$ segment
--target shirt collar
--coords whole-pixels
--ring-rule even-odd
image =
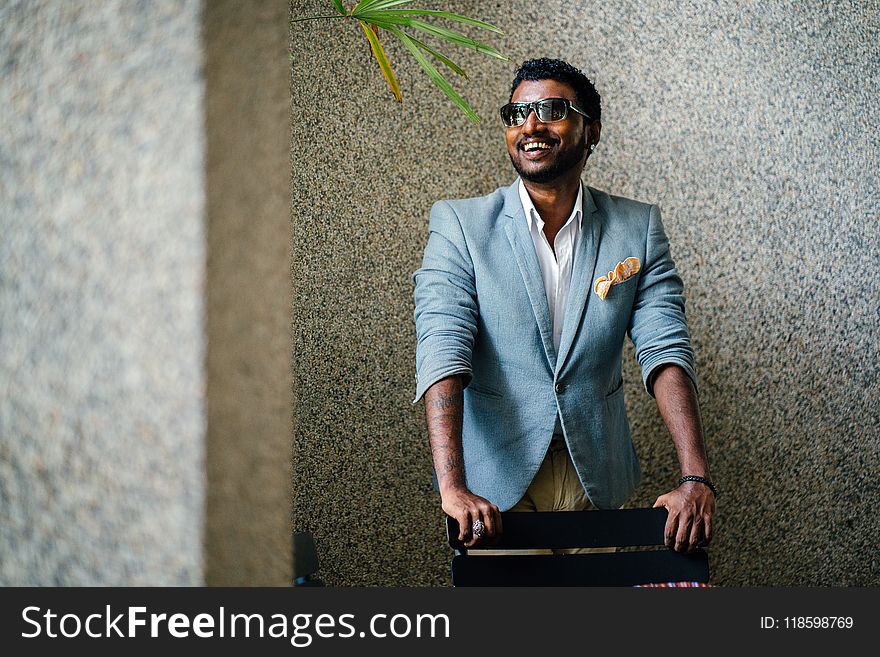
[[[520,177],[518,187],[519,195],[530,230],[535,223],[540,231],[543,229],[544,222],[541,218],[521,178]],[[582,218],[583,188],[582,182],[579,182],[579,186],[578,191],[572,211],[569,217],[563,225],[563,227],[567,225],[573,220],[580,223]]]

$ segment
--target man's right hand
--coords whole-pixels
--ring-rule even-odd
[[[499,508],[484,498],[474,494],[465,488],[457,488],[441,493],[443,511],[458,522],[460,530],[458,539],[464,543],[465,547],[470,548],[479,545],[492,545],[500,538],[502,531],[502,522]],[[481,521],[485,528],[480,539],[473,535],[472,526],[477,520]]]
[[[440,380],[429,387],[425,394],[427,422],[432,454],[441,494],[443,511],[458,522],[460,529],[459,539],[469,548],[479,545],[492,545],[501,534],[501,518],[499,508],[487,500],[470,492],[466,485],[466,481],[461,438],[464,406],[463,397],[465,377],[461,375],[453,375]],[[484,526],[482,535],[478,538],[473,535],[473,525],[479,519]]]

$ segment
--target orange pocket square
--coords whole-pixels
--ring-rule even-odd
[[[601,300],[605,299],[612,285],[623,282],[635,274],[640,270],[640,263],[637,257],[630,257],[622,262],[618,262],[614,269],[608,272],[608,276],[603,276],[597,279],[594,285],[594,290]]]

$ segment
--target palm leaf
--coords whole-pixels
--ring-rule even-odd
[[[450,42],[470,48],[482,53],[509,62],[509,58],[498,51],[498,50],[464,35],[446,28],[435,26],[420,20],[415,19],[411,19],[409,25],[414,28],[446,40]]]
[[[402,102],[400,87],[378,35],[379,28],[387,30],[396,36],[410,52],[432,81],[475,123],[481,119],[465,100],[453,88],[423,53],[427,53],[457,74],[467,78],[466,72],[446,56],[422,41],[404,32],[402,28],[411,28],[453,44],[463,46],[504,61],[509,61],[509,58],[496,49],[459,32],[425,22],[418,17],[431,17],[449,20],[497,34],[504,34],[502,30],[488,23],[450,12],[436,10],[408,9],[403,6],[412,4],[413,0],[358,0],[350,11],[346,12],[343,0],[332,0],[339,18],[352,18],[357,19],[365,33],[384,77],[396,100]],[[300,20],[335,18],[332,16],[318,16]]]
[[[414,0],[363,0],[355,7],[355,11],[364,10],[362,11],[380,10],[399,5],[409,4]]]
[[[383,14],[368,14],[358,18],[358,20],[389,30],[393,26],[395,25],[404,27],[409,25],[408,19],[399,19],[392,16],[387,17]]]
[[[414,37],[409,36],[409,39],[420,48],[433,56],[451,69],[456,73],[466,79],[468,79],[466,72],[453,62],[443,55],[428,46]]]
[[[428,75],[437,85],[473,122],[480,123],[480,118],[470,106],[452,87],[426,58],[411,38],[395,26],[388,29],[397,36],[410,51]]]
[[[488,45],[449,29],[432,25],[420,20],[388,11],[374,11],[370,12],[363,12],[358,15],[359,19],[378,26],[390,31],[392,25],[415,28],[458,45],[464,46],[505,61],[510,59],[494,48]]]
[[[360,12],[385,9],[386,8],[410,3],[414,0],[361,0],[355,7],[352,13],[356,18]]]
[[[395,98],[398,102],[402,102],[402,96],[399,85],[391,68],[390,63],[380,42],[378,37],[367,23],[363,21],[359,21],[370,43],[370,45],[382,72]]]
[[[413,9],[386,9],[381,11],[382,14],[391,14],[403,16],[412,16],[423,15],[434,16],[463,23],[489,31],[498,34],[503,35],[504,33],[501,29],[488,23],[453,13],[444,11]],[[380,13],[375,9],[371,9],[369,13]]]

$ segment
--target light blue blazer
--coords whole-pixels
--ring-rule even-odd
[[[682,282],[675,268],[657,206],[626,199],[584,186],[581,234],[577,249],[559,351],[554,348],[550,315],[541,273],[516,183],[484,197],[436,202],[431,210],[429,236],[421,268],[413,274],[417,341],[415,404],[436,381],[454,374],[466,374],[462,439],[467,487],[506,511],[520,500],[544,460],[558,413],[571,457],[588,497],[597,508],[612,509],[623,505],[640,481],[640,470],[624,405],[621,357],[625,334],[632,338],[646,391],[653,396],[650,374],[664,362],[681,366],[696,384],[694,358],[686,322]],[[613,285],[603,301],[593,290],[595,280],[631,256],[639,259],[641,271],[621,283]]]

